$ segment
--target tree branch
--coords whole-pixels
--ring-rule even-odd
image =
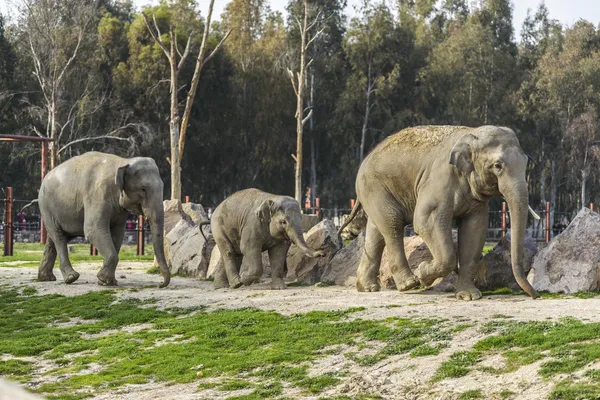
[[[203,65],[207,63],[210,59],[214,57],[214,56],[218,51],[225,41],[229,36],[232,32],[232,30],[230,29],[221,40],[208,57],[207,56],[203,62]]]
[[[193,33],[190,33],[182,56],[179,52],[179,50],[177,47],[177,42],[175,41],[177,52],[178,52],[180,56],[181,57],[177,67],[178,70],[182,70],[181,69],[186,59],[189,54],[190,49],[193,38]]]
[[[160,31],[156,22],[154,15],[153,14],[154,24],[158,33],[158,37],[151,26],[145,13],[142,12],[145,24],[149,32],[153,38],[154,40],[160,47],[169,60],[171,60],[170,52],[168,50],[164,44],[163,44]]]
[[[302,121],[302,125],[304,126],[308,120],[310,120],[311,117],[313,113],[313,109],[311,109],[306,117],[304,117]]]

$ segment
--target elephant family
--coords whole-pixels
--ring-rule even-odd
[[[67,246],[68,241],[78,236],[84,236],[96,247],[103,258],[103,266],[97,275],[99,285],[117,285],[115,270],[118,263],[118,254],[123,240],[128,212],[143,213],[149,220],[152,233],[155,255],[164,280],[159,287],[166,287],[170,281],[170,273],[165,259],[163,243],[164,216],[163,203],[163,183],[160,177],[158,167],[153,159],[140,157],[127,159],[113,155],[96,152],[89,152],[66,161],[50,171],[43,181],[39,193],[39,205],[42,217],[48,232],[48,239],[38,273],[38,280],[43,281],[52,281],[57,280],[52,271],[58,253],[61,272],[66,283],[74,283],[79,277],[79,273],[74,270],[69,260]]]
[[[458,231],[458,251],[459,275],[456,287],[456,298],[464,300],[481,299],[481,292],[475,287],[474,279],[482,253],[488,227],[488,200],[495,196],[504,196],[511,212],[511,229],[512,235],[511,258],[513,274],[521,288],[533,298],[539,297],[522,272],[524,239],[528,213],[528,192],[526,178],[527,156],[523,153],[516,135],[512,130],[504,127],[486,126],[475,128],[452,126],[422,126],[406,129],[387,138],[368,155],[360,166],[356,180],[357,202],[347,222],[363,207],[368,217],[364,250],[357,273],[357,290],[362,291],[379,291],[378,277],[383,248],[387,247],[391,272],[398,290],[402,291],[412,289],[420,284],[431,285],[436,278],[447,275],[456,266],[456,256],[452,236],[452,220],[456,219]],[[411,223],[418,234],[422,236],[433,256],[433,261],[420,264],[414,274],[409,267],[404,251],[403,236],[404,227]]]
[[[310,249],[305,242],[302,231],[302,216],[300,206],[294,198],[266,193],[256,189],[247,189],[235,193],[226,199],[215,209],[210,222],[213,236],[221,253],[222,261],[215,273],[214,288],[229,287],[236,288],[257,282],[263,273],[262,252],[268,251],[271,267],[271,289],[285,289],[284,274],[287,252],[292,242],[309,257],[323,256],[325,252]],[[245,257],[247,270],[240,276],[240,269],[243,257]]]

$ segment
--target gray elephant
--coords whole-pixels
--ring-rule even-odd
[[[150,220],[155,255],[164,280],[159,287],[166,287],[170,281],[170,275],[165,258],[163,243],[164,216],[163,203],[163,183],[160,177],[158,168],[153,159],[140,157],[127,159],[113,155],[96,152],[89,152],[66,161],[49,172],[43,181],[39,193],[39,205],[42,217],[48,232],[48,239],[39,268],[38,277],[39,281],[53,281],[57,279],[52,272],[57,254],[59,258],[61,272],[66,283],[74,283],[79,277],[79,273],[74,270],[69,260],[67,246],[68,241],[79,236],[84,236],[96,247],[103,258],[103,266],[97,275],[99,285],[117,285],[115,271],[118,261],[118,254],[123,240],[128,212],[142,213]]]
[[[287,252],[292,242],[309,257],[323,256],[324,252],[310,249],[305,242],[302,231],[302,216],[300,207],[297,201],[290,197],[271,194],[255,189],[247,189],[238,192],[227,198],[215,209],[210,222],[213,236],[221,254],[222,262],[215,272],[214,288],[228,287],[237,288],[243,284],[248,285],[258,281],[263,274],[262,252],[268,250],[271,267],[271,289],[285,289],[284,274]],[[247,269],[243,275],[243,281],[240,277],[240,268],[245,256]]]
[[[458,230],[458,248],[459,276],[456,286],[456,298],[466,300],[480,299],[482,295],[473,283],[482,253],[488,227],[488,200],[495,196],[504,196],[511,212],[511,228],[513,241],[511,257],[513,274],[521,288],[533,298],[539,297],[526,278],[522,269],[524,240],[528,211],[528,190],[525,176],[527,159],[520,146],[516,134],[508,128],[491,126],[472,128],[453,126],[422,126],[406,129],[387,138],[368,155],[360,166],[356,180],[357,202],[346,224],[362,207],[368,216],[364,250],[357,273],[357,290],[362,291],[379,291],[378,276],[383,249],[387,246],[391,271],[398,290],[402,291],[412,289],[421,283],[428,286],[437,278],[449,274],[456,265],[456,255],[452,238],[452,220],[456,219]],[[417,233],[421,235],[432,253],[434,261],[421,263],[413,275],[404,252],[403,235],[404,227],[412,223]]]

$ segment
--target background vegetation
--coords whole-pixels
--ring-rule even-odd
[[[596,200],[600,192],[597,173],[598,109],[600,102],[600,32],[592,22],[581,20],[569,27],[550,19],[544,4],[531,12],[523,24],[520,43],[515,40],[510,0],[480,0],[470,8],[465,0],[399,0],[383,3],[365,0],[353,19],[345,19],[345,0],[311,0],[311,18],[320,18],[307,56],[314,60],[307,68],[305,103],[312,113],[304,129],[303,187],[310,187],[324,207],[345,206],[354,195],[354,178],[362,156],[385,137],[405,127],[419,124],[506,125],[517,131],[523,147],[535,162],[529,163],[530,203],[536,208],[547,199],[560,211],[570,211]],[[169,67],[166,58],[146,27],[141,13],[127,0],[102,0],[96,3],[65,0],[50,8],[60,17],[50,30],[39,31],[32,22],[49,0],[17,0],[15,16],[9,20],[0,17],[0,133],[32,135],[46,131],[50,112],[38,75],[65,64],[76,45],[79,51],[56,88],[55,123],[60,132],[60,161],[89,150],[102,150],[124,155],[154,156],[169,190]],[[207,205],[214,205],[233,192],[248,186],[290,195],[294,193],[294,162],[291,156],[296,147],[296,97],[287,71],[298,70],[298,23],[304,9],[300,0],[290,0],[287,15],[271,11],[265,0],[232,0],[212,27],[208,52],[232,29],[223,47],[203,69],[193,106],[182,165],[183,194]],[[195,33],[187,62],[178,74],[182,92],[188,92],[204,21],[194,0],[176,0],[144,10],[149,17],[153,15],[167,43],[170,23],[174,23],[176,40],[182,53],[190,34]],[[35,198],[39,182],[39,144],[1,144],[0,149],[0,186],[13,185],[19,198]],[[47,51],[48,70],[35,65],[31,49],[37,45]],[[92,16],[81,7],[92,7]]]

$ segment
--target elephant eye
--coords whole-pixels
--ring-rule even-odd
[[[287,226],[287,220],[283,219],[281,222],[281,224],[285,226],[286,224]]]
[[[495,163],[494,165],[494,169],[495,168],[499,170],[503,168],[502,167],[501,163]]]

